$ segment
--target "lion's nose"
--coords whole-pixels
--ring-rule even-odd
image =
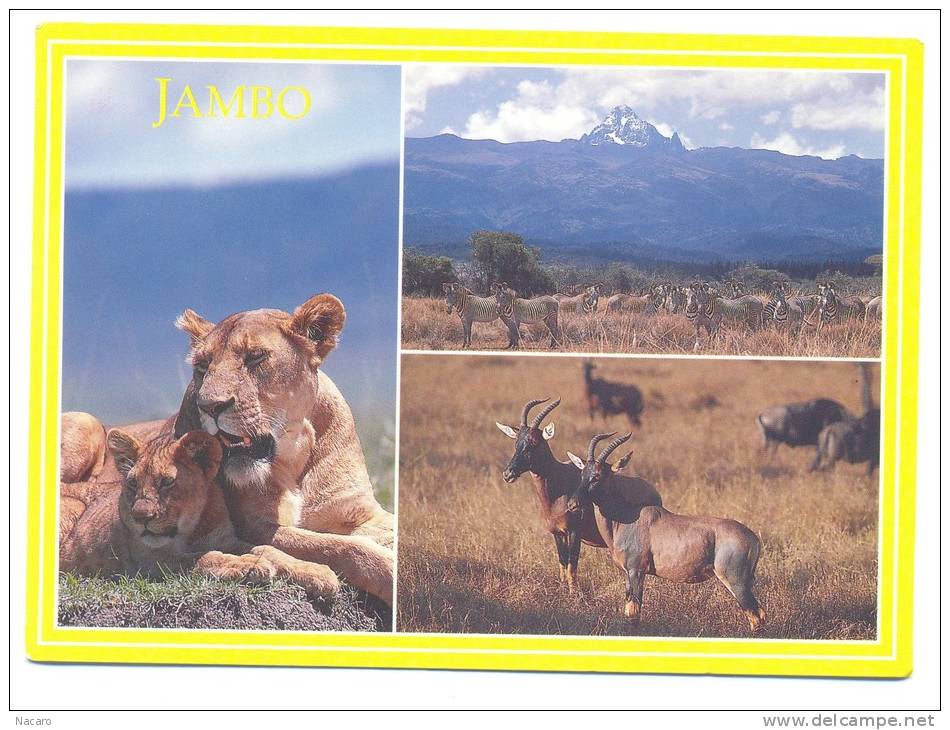
[[[223,412],[229,408],[234,404],[235,400],[233,397],[226,400],[198,400],[197,404],[199,409],[211,417],[216,418]]]
[[[140,499],[133,504],[132,511],[133,518],[139,522],[144,523],[154,518],[157,513],[157,505],[150,500]]]

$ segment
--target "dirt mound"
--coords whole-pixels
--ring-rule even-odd
[[[83,578],[65,574],[60,577],[58,621],[61,626],[316,631],[366,631],[389,630],[391,622],[388,607],[346,585],[332,603],[312,602],[298,586],[282,581],[263,586],[246,585],[189,575],[171,575],[160,581],[123,577],[115,580]]]

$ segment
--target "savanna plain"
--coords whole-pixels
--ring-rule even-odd
[[[869,358],[880,356],[881,324],[880,319],[863,317],[823,325],[820,332],[815,327],[804,323],[799,330],[777,325],[753,329],[743,323],[723,323],[717,336],[710,341],[705,331],[701,332],[697,348],[695,327],[685,315],[666,312],[655,314],[627,312],[581,314],[562,311],[558,317],[563,339],[556,349],[563,352],[655,354],[685,354],[759,356]],[[462,327],[456,313],[447,313],[445,300],[439,298],[405,296],[402,301],[402,348],[410,350],[456,350],[462,348]],[[498,320],[490,323],[473,323],[473,350],[505,350],[508,344],[508,331],[502,323]],[[521,326],[521,350],[549,351],[550,336],[544,323]]]
[[[397,630],[418,632],[625,635],[633,632],[622,615],[624,581],[605,550],[583,545],[579,565],[580,594],[572,595],[559,582],[554,541],[540,519],[538,501],[530,473],[507,485],[501,476],[514,444],[495,427],[495,421],[517,425],[522,406],[531,398],[562,398],[562,403],[545,422],[557,424],[550,443],[555,457],[567,462],[566,450],[583,455],[593,433],[631,429],[625,416],[589,417],[580,357],[406,355],[402,357],[398,599]],[[597,358],[597,376],[638,386],[646,403],[641,426],[615,459],[632,447],[633,459],[627,470],[652,482],[672,512],[733,518],[755,531],[763,544],[754,588],[769,616],[757,637],[832,640],[872,640],[876,634],[879,471],[867,477],[864,464],[839,463],[831,472],[808,472],[815,447],[780,447],[773,458],[764,454],[755,418],[766,407],[822,397],[834,398],[854,413],[861,414],[860,371],[855,363]],[[732,597],[716,579],[686,586],[647,576],[638,635],[693,637],[749,637],[749,628]],[[878,403],[878,367],[871,382]]]

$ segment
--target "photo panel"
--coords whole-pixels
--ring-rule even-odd
[[[402,343],[407,350],[502,349],[603,353],[837,357],[878,357],[881,343],[886,117],[886,74],[805,70],[458,66],[407,66]]]
[[[58,622],[61,626],[332,631],[375,631],[392,629],[397,318],[401,78],[395,66],[85,59],[68,61],[65,77],[62,374]],[[357,564],[361,554],[374,564],[362,571]]]

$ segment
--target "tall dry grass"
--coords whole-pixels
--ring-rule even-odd
[[[403,355],[399,505],[398,628],[405,631],[624,635],[629,629],[620,614],[625,582],[602,548],[582,547],[579,571],[583,596],[573,598],[559,585],[554,540],[542,525],[530,474],[507,486],[499,476],[512,452],[512,442],[495,428],[495,420],[515,424],[526,399],[558,395],[564,401],[551,417],[557,428],[551,444],[556,456],[566,462],[566,449],[582,454],[592,433],[629,428],[623,417],[589,420],[584,399],[580,357],[535,358],[510,356],[467,358],[432,355]],[[809,474],[812,448],[782,448],[770,462],[761,455],[754,416],[766,406],[825,396],[839,400],[853,412],[860,412],[858,368],[850,363],[740,362],[600,359],[598,375],[639,385],[647,402],[643,428],[633,436],[633,471],[656,484],[668,508],[679,513],[730,517],[745,523],[760,536],[763,546],[755,590],[770,614],[761,636],[806,639],[873,639],[876,627],[878,477],[866,477],[863,465],[839,464],[833,473]],[[748,636],[748,626],[731,597],[716,580],[697,585],[678,585],[647,577],[640,634],[707,637]],[[708,407],[711,395],[719,405]]]
[[[701,332],[699,350],[694,349],[696,338],[695,328],[685,315],[662,312],[657,315],[624,312],[611,314],[605,318],[602,313],[586,315],[562,312],[559,316],[563,337],[559,350],[569,352],[662,354],[711,354],[716,355],[834,357],[848,358],[880,356],[881,322],[877,320],[856,320],[824,326],[820,332],[804,324],[799,334],[783,326],[754,330],[739,324],[724,322],[715,340],[708,341],[705,330]],[[402,345],[404,349],[437,350],[461,349],[462,329],[457,313],[447,313],[444,301],[436,298],[403,297],[402,306]],[[502,350],[508,345],[507,328],[499,321],[492,323],[473,323],[473,349]],[[522,327],[521,349],[549,351],[548,329],[542,324]]]

